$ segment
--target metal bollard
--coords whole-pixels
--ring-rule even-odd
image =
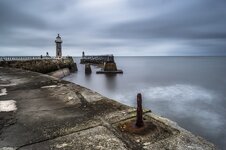
[[[143,127],[144,126],[143,117],[142,102],[142,97],[141,93],[138,93],[137,96],[137,114],[136,118],[137,117],[135,126],[136,125],[138,127]]]

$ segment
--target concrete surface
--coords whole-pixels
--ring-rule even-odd
[[[201,138],[196,136],[181,128],[174,122],[156,115],[150,111],[144,110],[144,120],[146,124],[154,124],[155,128],[151,129],[147,128],[144,133],[138,134],[130,133],[123,130],[124,124],[128,122],[134,122],[136,116],[135,109],[124,105],[104,97],[97,93],[88,89],[72,83],[54,78],[47,75],[37,73],[28,71],[10,68],[0,68],[0,101],[5,104],[4,102],[12,102],[16,105],[14,109],[4,109],[0,107],[0,150],[29,149],[35,149],[39,150],[52,149],[66,149],[87,150],[91,149],[108,150],[116,150],[132,149],[136,150],[148,149],[159,150],[163,149],[182,150],[198,149],[202,150],[215,149],[214,145]],[[12,108],[8,105],[6,106]]]

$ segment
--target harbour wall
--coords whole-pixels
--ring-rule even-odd
[[[115,58],[114,57],[113,55],[96,55],[90,56],[92,55],[88,56],[84,56],[80,59],[80,63],[83,64],[87,63],[96,64],[103,64],[103,63],[108,61],[110,58],[110,60]]]
[[[65,57],[59,58],[45,57],[39,58],[41,57],[35,57],[31,56],[29,57],[1,57],[0,60],[0,66],[3,67],[19,68],[21,69],[28,70],[32,71],[46,74],[49,73],[65,68],[67,68],[71,71],[69,72],[73,72],[77,71],[77,66],[72,57]]]

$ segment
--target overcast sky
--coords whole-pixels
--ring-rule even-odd
[[[55,45],[54,40],[59,32],[63,41],[63,55],[80,56],[83,50],[88,54],[105,54],[112,53],[115,55],[128,56],[135,55],[133,56],[174,55],[226,55],[226,0],[35,0],[0,0],[0,56],[9,55],[44,55],[48,51],[50,55],[55,55]]]

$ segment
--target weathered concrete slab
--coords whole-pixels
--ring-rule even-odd
[[[158,116],[147,110],[144,111],[144,115],[145,122],[150,122],[156,128],[149,129],[141,134],[127,132],[123,130],[123,125],[129,121],[136,119],[136,109],[129,107],[107,98],[95,92],[80,86],[42,74],[15,69],[4,68],[0,68],[0,102],[10,101],[14,101],[17,109],[10,111],[0,111],[0,149],[108,149],[157,149],[215,149],[214,145],[201,138],[196,136],[181,128],[175,123],[167,119]]]
[[[86,130],[84,130],[68,135],[51,140],[31,145],[20,148],[23,150],[28,150],[32,149],[35,150],[39,150],[41,146],[43,150],[56,149],[62,149],[69,150],[73,149],[80,150],[89,150],[98,149],[115,150],[113,149],[121,150],[125,150],[127,149],[125,144],[119,139],[110,131],[106,128],[102,126],[98,126],[98,127],[91,128]]]

